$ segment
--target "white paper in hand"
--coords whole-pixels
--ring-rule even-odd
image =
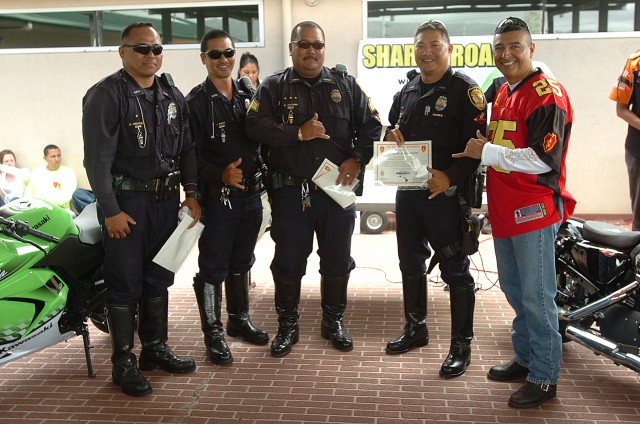
[[[359,180],[355,178],[351,185],[337,185],[336,182],[340,173],[338,166],[327,159],[325,159],[311,180],[343,208],[346,209],[356,203],[356,195],[354,191],[359,184]]]
[[[204,226],[201,222],[197,222],[192,228],[188,228],[193,221],[193,218],[185,214],[179,223],[176,229],[165,243],[153,260],[157,264],[172,272],[176,273],[188,255],[204,228]]]

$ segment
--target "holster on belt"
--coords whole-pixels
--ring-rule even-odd
[[[263,183],[263,178],[262,174],[259,170],[251,176],[243,180],[242,185],[246,188],[243,190],[230,186],[226,185],[222,186],[216,185],[209,185],[207,191],[210,195],[214,196],[218,196],[223,188],[227,188],[230,196],[238,196],[242,194],[250,194],[258,192],[264,188]]]
[[[273,192],[278,189],[285,186],[301,186],[307,179],[298,177],[286,175],[278,171],[269,169],[267,177],[263,181],[268,194],[271,198]]]

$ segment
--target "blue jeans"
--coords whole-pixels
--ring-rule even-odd
[[[554,241],[559,225],[558,223],[551,226],[509,238],[494,238],[500,286],[516,315],[512,323],[512,340],[516,362],[530,369],[526,380],[534,383],[557,384],[562,352],[562,340],[559,332],[558,311],[554,300],[556,293],[556,279]]]

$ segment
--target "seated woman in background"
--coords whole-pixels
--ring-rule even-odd
[[[238,79],[244,76],[249,77],[255,90],[260,83],[259,78],[259,66],[257,58],[249,52],[246,52],[241,55],[239,66],[238,75]]]
[[[30,172],[26,167],[21,169],[16,167],[16,158],[14,153],[10,150],[2,150],[0,153],[0,206],[19,198],[23,197],[26,185],[28,181]]]

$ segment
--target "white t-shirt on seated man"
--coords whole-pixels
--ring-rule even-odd
[[[31,197],[44,200],[60,206],[66,209],[74,216],[76,215],[70,210],[70,203],[72,195],[77,187],[77,181],[75,172],[71,169],[61,165],[61,151],[56,145],[47,145],[44,150],[44,160],[47,162],[46,166],[35,168],[31,173],[30,179],[25,192],[25,197]]]

